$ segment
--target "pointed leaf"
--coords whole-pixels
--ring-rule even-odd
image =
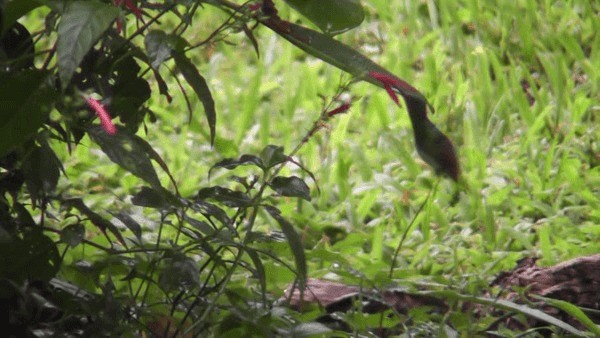
[[[57,54],[59,74],[63,89],[67,87],[74,73],[80,64],[84,57],[119,14],[119,10],[116,6],[111,6],[95,0],[88,0],[84,1],[76,1],[72,2],[66,7],[66,11],[62,14],[58,29]]]
[[[48,281],[55,276],[60,267],[61,257],[55,244],[52,239],[43,234],[41,230],[35,229],[33,230],[24,232],[22,238],[5,236],[2,245],[0,245],[0,278],[4,279],[6,278],[11,279],[18,283],[28,278],[36,280]]]
[[[310,201],[310,190],[306,183],[303,180],[296,176],[286,177],[281,176],[277,176],[271,182],[269,186],[279,194],[283,196],[292,197],[298,197]]]
[[[161,188],[161,184],[154,168],[146,152],[144,146],[140,144],[140,138],[125,131],[121,130],[115,135],[108,134],[99,126],[94,126],[88,129],[88,132],[93,141],[96,142],[112,161],[133,174],[149,183],[154,188]]]
[[[533,297],[540,299],[557,308],[563,311],[571,316],[576,319],[597,336],[600,336],[600,326],[595,324],[581,309],[581,308],[571,303],[567,302],[563,300],[543,297],[535,295]]]
[[[360,25],[364,19],[365,15],[359,0],[329,0],[325,1],[321,0],[284,0],[291,6],[316,25],[324,32],[333,35],[342,33]]]
[[[61,163],[52,149],[46,142],[43,142],[41,147],[35,146],[24,161],[22,167],[28,189],[33,198],[37,198],[41,195],[48,193],[52,193],[56,187],[60,176]]]
[[[425,291],[419,292],[419,294],[428,295],[445,299],[455,299],[482,304],[496,308],[517,312],[525,315],[545,322],[558,327],[572,334],[579,336],[585,336],[583,332],[579,330],[567,323],[540,310],[522,304],[518,304],[504,299],[480,297],[460,294],[452,290],[445,290],[441,291]]]
[[[11,1],[7,3],[4,12],[4,22],[0,21],[2,24],[0,27],[0,36],[20,18],[34,9],[41,6],[43,4],[35,0],[21,0],[17,1]]]
[[[125,213],[121,212],[116,212],[118,213],[111,213],[111,216],[112,215],[121,221],[127,228],[133,232],[137,239],[141,239],[142,231],[141,225],[136,221],[129,215]]]
[[[211,145],[214,144],[216,121],[216,112],[213,98],[206,81],[199,73],[197,69],[187,57],[178,51],[173,50],[172,55],[179,69],[186,80],[191,86],[202,103],[209,126],[210,132]]]
[[[179,253],[173,256],[175,257],[164,259],[165,264],[159,275],[158,285],[165,291],[176,291],[182,288],[186,289],[193,288],[199,284],[199,276],[197,264],[191,257],[187,257],[184,255]]]
[[[120,243],[126,247],[126,243],[119,230],[114,224],[103,217],[99,214],[90,209],[82,200],[78,198],[73,199],[65,200],[64,203],[76,209],[85,216],[91,221],[93,225],[100,229],[107,237],[106,230],[107,230],[115,236]]]
[[[85,227],[81,224],[72,224],[63,229],[60,234],[61,241],[73,248],[80,244],[85,237]]]
[[[248,27],[244,22],[242,25],[242,28],[245,34],[251,42],[254,48],[257,55],[257,58],[260,58],[260,55],[258,43],[256,39],[253,34],[252,30],[248,28]]]
[[[253,155],[245,154],[238,159],[225,159],[219,162],[212,166],[209,170],[209,178],[210,180],[210,175],[213,169],[218,168],[224,168],[230,170],[234,169],[241,165],[254,165],[264,169],[263,161],[258,157]]]
[[[132,203],[135,205],[145,207],[161,209],[166,209],[170,207],[170,205],[165,197],[165,195],[159,191],[148,187],[142,187],[141,191],[132,196]]]
[[[381,74],[385,74],[394,79],[396,85],[394,89],[404,96],[411,96],[427,102],[424,96],[416,89],[412,86],[391,73],[354,49],[343,43],[336,40],[331,37],[319,32],[276,18],[272,17],[261,22],[293,44],[308,53],[362,80],[367,81],[380,87],[385,88],[385,84],[367,74],[370,72],[376,72]]]
[[[265,169],[269,169],[277,165],[285,162],[288,160],[288,156],[283,153],[284,148],[280,146],[269,145],[263,149],[260,155],[263,164]]]
[[[144,41],[145,46],[150,64],[152,68],[156,70],[159,66],[171,56],[171,51],[172,49],[169,43],[168,35],[164,31],[160,30],[153,30],[146,35]]]
[[[255,278],[259,281],[261,287],[262,295],[266,294],[266,277],[265,270],[259,255],[253,248],[247,247],[246,252],[251,259],[255,267],[255,274],[256,274]]]
[[[201,214],[209,219],[213,217],[215,218],[224,225],[228,227],[232,232],[236,232],[231,226],[231,221],[225,212],[219,207],[211,203],[205,201],[201,199],[197,199],[189,206],[194,210],[201,213]]]
[[[184,214],[184,220],[202,233],[207,236],[211,236],[215,233],[215,229],[207,223],[203,221],[197,220],[188,216],[188,215]]]
[[[12,76],[3,77],[0,81],[0,123],[0,157],[4,156],[9,151],[26,140],[39,129],[47,118],[52,108],[56,96],[54,90],[44,84],[48,73],[46,72],[26,70]]]
[[[213,199],[226,205],[230,207],[247,207],[252,205],[252,199],[246,194],[242,192],[229,189],[217,186],[214,187],[204,188],[198,192],[197,197],[201,199]]]
[[[282,217],[279,210],[272,206],[266,205],[265,209],[279,224],[283,232],[287,239],[293,254],[297,271],[296,272],[300,282],[300,289],[303,290],[306,281],[307,271],[305,252],[300,237],[295,230],[292,224]]]

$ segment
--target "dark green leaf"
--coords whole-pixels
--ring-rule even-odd
[[[199,275],[198,268],[195,261],[193,259],[182,254],[175,254],[173,258],[164,259],[165,264],[162,270],[160,271],[158,285],[165,291],[175,291],[183,289],[188,289],[196,287],[199,283]]]
[[[286,29],[283,29],[271,19],[260,21],[290,42],[306,52],[338,68],[351,74],[357,78],[371,83],[383,88],[385,87],[383,83],[369,75],[370,72],[376,72],[393,78],[398,88],[393,88],[404,96],[409,95],[425,102],[428,102],[421,93],[409,84],[394,75],[354,49],[343,43],[338,41],[327,35],[289,22],[284,25]]]
[[[2,37],[0,35],[0,56],[2,56],[3,61],[9,60],[5,67],[4,71],[13,72],[29,68],[33,68],[35,51],[33,39],[27,28],[18,22],[9,27]]]
[[[29,211],[21,203],[15,202],[12,207],[16,211],[17,215],[17,219],[19,220],[21,226],[24,227],[32,227],[36,225],[36,223]]]
[[[152,68],[157,69],[165,61],[171,56],[171,47],[168,36],[164,31],[160,30],[153,30],[146,35],[144,40],[145,46],[150,64]]]
[[[190,217],[185,214],[184,215],[184,220],[202,233],[207,236],[211,236],[215,233],[215,229],[207,223]]]
[[[136,135],[133,136],[137,139],[138,139],[138,144],[143,147],[146,153],[150,158],[151,159],[158,163],[161,168],[165,171],[171,180],[172,184],[176,187],[176,182],[171,173],[167,165],[159,154],[154,149],[148,142],[141,138]]]
[[[87,0],[83,1],[73,1],[67,6],[66,11],[62,14],[60,23],[58,27],[57,55],[59,71],[62,87],[66,88],[79,65],[84,57],[119,14],[119,9],[114,6],[108,5],[96,0]]]
[[[283,196],[292,197],[298,197],[310,201],[310,191],[308,186],[303,180],[296,176],[286,177],[278,176],[273,179],[269,185],[269,186],[279,194]]]
[[[146,146],[141,144],[146,141],[121,129],[116,135],[111,135],[107,133],[99,126],[92,126],[88,132],[93,141],[96,142],[112,161],[133,174],[149,183],[153,188],[157,189],[161,188],[161,184],[153,166],[146,152]]]
[[[265,169],[269,169],[288,160],[288,156],[283,153],[284,148],[280,146],[269,145],[263,149],[260,155],[263,164]]]
[[[198,192],[197,197],[201,199],[212,199],[222,203],[229,207],[247,207],[252,205],[252,201],[250,197],[246,194],[242,192],[229,189],[217,186],[214,187],[204,188]]]
[[[251,259],[255,267],[255,272],[256,276],[255,277],[259,282],[261,287],[262,293],[264,296],[266,293],[266,277],[265,270],[259,255],[258,254],[255,250],[248,247],[247,246],[246,251],[246,252]]]
[[[209,170],[209,179],[211,173],[213,169],[218,168],[224,168],[230,170],[234,169],[241,165],[255,165],[260,168],[264,168],[263,161],[258,157],[253,155],[245,154],[238,159],[225,159],[219,162],[212,166]]]
[[[117,74],[114,84],[112,88],[114,94],[110,103],[110,109],[111,113],[118,115],[120,119],[128,128],[133,134],[142,122],[145,115],[145,110],[142,105],[151,97],[151,90],[147,81],[137,75],[140,68],[132,56],[122,57],[114,69]]]
[[[111,214],[122,222],[127,228],[133,232],[137,239],[141,239],[142,231],[141,225],[136,221],[129,215],[125,213],[121,212],[116,212],[118,213],[111,213]]]
[[[200,74],[197,69],[185,55],[173,49],[172,55],[180,71],[186,80],[190,85],[202,103],[209,126],[210,132],[211,145],[214,144],[216,121],[216,112],[213,98],[206,81]]]
[[[201,213],[204,216],[208,218],[215,218],[224,225],[228,227],[231,231],[235,233],[235,230],[231,228],[231,220],[223,210],[217,206],[211,203],[205,201],[201,199],[197,199],[189,206],[194,210]]]
[[[35,146],[34,147],[24,161],[22,167],[28,189],[33,198],[37,198],[45,195],[54,192],[60,176],[60,169],[61,163],[54,152],[45,141],[41,147]]]
[[[305,252],[300,237],[295,230],[292,224],[282,217],[279,210],[272,206],[266,205],[265,209],[279,224],[288,241],[290,247],[294,258],[297,271],[296,272],[300,282],[300,289],[303,290],[306,281],[307,271]]]
[[[333,35],[339,34],[356,27],[361,24],[364,19],[365,14],[359,0],[284,0],[291,6],[316,25],[324,32]]]
[[[258,43],[251,29],[247,28],[249,27],[244,23],[242,26],[242,28],[245,34],[251,42],[254,48],[258,58],[260,58],[260,55]]]
[[[19,0],[17,1],[9,1],[6,5],[4,12],[4,18],[2,26],[0,26],[0,36],[20,18],[34,9],[42,5],[39,1],[33,0]]]
[[[73,224],[68,226],[62,230],[60,235],[61,241],[73,248],[80,244],[85,237],[85,227],[81,224]]]
[[[142,190],[136,194],[132,198],[132,204],[139,206],[152,208],[165,209],[170,207],[170,205],[165,197],[163,193],[154,189],[147,187],[142,187]]]
[[[126,243],[119,230],[114,224],[103,217],[99,214],[90,209],[81,199],[77,198],[72,198],[74,199],[65,200],[64,203],[66,205],[74,208],[89,219],[91,223],[99,229],[108,237],[106,232],[107,230],[114,235],[119,242],[126,247]]]
[[[28,278],[35,280],[47,281],[55,276],[60,266],[61,260],[60,255],[53,241],[39,230],[35,229],[34,230],[25,232],[22,238],[16,237],[3,237],[0,246],[0,279],[7,278],[16,281],[22,281]]]
[[[46,119],[53,106],[55,97],[55,92],[50,87],[46,86],[44,82],[47,76],[47,72],[35,71],[23,71],[11,77],[6,77],[0,80],[0,121],[3,121],[0,125],[0,157],[4,156],[10,150],[23,142],[40,128]]]

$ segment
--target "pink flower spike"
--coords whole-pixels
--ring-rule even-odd
[[[387,85],[394,88],[394,87],[397,88],[401,86],[400,81],[399,79],[389,74],[377,72],[375,71],[371,71],[367,74],[373,78],[377,80],[383,84],[384,86]]]
[[[399,100],[396,94],[392,88],[397,88],[398,81],[399,80],[387,74],[373,71],[370,71],[368,75],[382,83],[385,89],[392,100],[399,106]]]
[[[327,116],[330,117],[339,114],[344,113],[350,108],[350,104],[348,103],[344,103],[338,107],[328,112],[327,111]]]
[[[250,11],[257,11],[259,8],[260,10],[261,4],[257,2],[258,3],[249,4],[248,7]]]
[[[399,106],[400,106],[399,100],[396,94],[393,90],[391,86],[387,84],[384,84],[384,87],[388,94],[395,103]]]
[[[135,15],[137,19],[141,19],[142,15],[142,12],[140,8],[136,6],[133,0],[125,0],[125,6]]]
[[[97,100],[87,96],[86,100],[87,104],[95,111],[99,118],[101,123],[102,128],[110,135],[114,135],[118,132],[115,126],[112,122],[111,118],[109,114],[101,103]]]

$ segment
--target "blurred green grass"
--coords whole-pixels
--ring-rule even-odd
[[[437,110],[431,118],[457,145],[464,176],[470,188],[461,191],[458,202],[452,203],[454,184],[445,179],[417,219],[402,248],[395,278],[426,278],[470,290],[486,283],[500,270],[512,268],[519,258],[538,255],[545,266],[573,257],[600,252],[600,131],[598,125],[600,106],[600,32],[599,5],[588,1],[527,1],[504,2],[456,1],[364,1],[368,15],[362,26],[337,38],[358,49],[423,92]],[[357,98],[348,113],[335,118],[300,150],[296,157],[316,175],[321,193],[312,185],[312,202],[282,200],[281,208],[306,238],[311,276],[318,277],[334,272],[348,281],[366,280],[376,285],[385,280],[395,246],[438,178],[417,156],[406,111],[395,106],[384,91],[367,84],[353,84],[348,93]],[[224,158],[259,152],[267,144],[283,145],[288,152],[296,146],[348,75],[305,54],[262,26],[255,31],[260,47],[260,59],[242,32],[227,35],[228,44],[209,45],[189,53],[210,86],[217,106],[217,141],[211,149],[201,104],[189,94],[195,112],[190,124],[185,101],[174,83],[170,84],[173,103],[155,94],[150,101],[161,122],[148,125],[147,138],[169,166],[183,195],[192,196],[200,187],[226,183],[228,172],[216,171],[208,181],[208,167]],[[114,193],[119,200],[140,186],[134,177],[112,180],[123,171],[111,163],[98,164],[97,154],[85,146],[79,147],[67,166],[69,176],[82,179],[64,188],[85,191],[99,179],[98,187],[120,186]],[[198,29],[184,36],[190,41],[201,40],[227,16],[208,6],[195,17]],[[278,289],[291,280],[275,273],[269,286]],[[281,5],[280,16],[311,25]],[[103,176],[91,175],[88,162]],[[296,167],[285,170],[303,176]],[[287,270],[266,264],[265,269]],[[169,184],[165,174],[162,183]]]

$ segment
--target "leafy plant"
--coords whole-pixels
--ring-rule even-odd
[[[573,333],[581,332],[531,307],[471,295],[487,276],[458,277],[471,259],[491,272],[506,262],[494,255],[514,256],[522,248],[532,251],[537,242],[545,257],[553,257],[551,233],[558,225],[534,223],[559,213],[584,219],[583,231],[591,243],[597,234],[589,224],[599,217],[581,204],[599,204],[590,183],[597,179],[594,129],[573,128],[562,133],[563,106],[580,122],[593,122],[591,97],[598,91],[592,80],[574,102],[561,96],[569,63],[549,54],[534,55],[534,42],[525,38],[521,54],[512,53],[513,39],[491,27],[478,33],[501,50],[485,59],[474,52],[459,60],[480,73],[468,82],[456,68],[444,66],[446,49],[429,41],[459,35],[451,22],[464,22],[464,35],[472,34],[471,22],[488,22],[475,11],[454,11],[445,3],[437,4],[443,16],[438,18],[433,4],[419,5],[405,17],[408,25],[426,16],[433,24],[451,27],[403,49],[404,67],[414,60],[414,50],[424,47],[444,50],[410,65],[427,75],[424,94],[334,35],[356,28],[369,14],[388,15],[389,11],[363,7],[359,1],[285,1],[290,7],[269,0],[237,4],[229,1],[39,0],[0,1],[0,255],[0,298],[13,335],[130,335],[305,336],[328,333],[337,327],[314,322],[319,310],[298,315],[276,302],[286,284],[303,292],[309,274],[334,274],[337,278],[378,288],[407,279],[433,278],[448,289],[426,291],[448,301],[468,300],[538,318]],[[311,111],[320,111],[302,138],[284,131],[299,128],[290,116],[276,143],[268,138],[277,119],[272,101],[258,120],[260,141],[245,136],[253,129],[254,111],[265,109],[261,74],[275,74],[297,62],[283,57],[273,61],[273,51],[254,35],[262,25],[307,53],[352,75],[348,84],[328,84],[338,92]],[[414,131],[417,153],[437,172],[460,182],[463,204],[426,177],[403,138],[389,135],[404,120],[392,118],[393,108],[377,98],[361,101],[360,110],[378,111],[364,123],[344,116],[363,93],[359,80],[384,88],[397,106],[402,96]],[[245,44],[272,68],[263,67],[252,77],[249,62],[236,62],[247,90],[230,90],[233,79],[202,58],[220,49],[227,60],[235,60]],[[527,126],[515,159],[502,159],[492,178],[486,178],[485,158],[522,119]],[[313,96],[315,77],[307,73],[284,79],[291,108]],[[594,40],[587,25],[578,38],[559,38],[562,48],[573,52],[573,63],[593,75],[591,62],[580,61],[595,54],[579,46]],[[470,326],[471,317],[426,315],[415,309],[419,331],[423,323],[435,321],[448,333],[453,326],[477,333],[486,323]],[[538,88],[535,77],[518,67],[505,72],[504,59],[537,60],[548,76],[548,89]],[[455,108],[476,107],[468,114],[447,118],[445,129],[436,127],[428,115],[446,104]],[[495,102],[498,106],[517,105],[523,118],[490,109],[494,82],[516,99]],[[331,137],[334,143],[350,142],[353,146],[336,148],[337,155],[323,161],[308,141]],[[349,313],[351,331],[363,333],[383,320]],[[552,176],[554,162],[559,162],[561,180],[569,180],[580,194],[550,193],[561,183]],[[554,306],[574,315],[593,333],[595,325],[577,308],[555,300]],[[584,144],[573,158],[561,147],[578,139]],[[400,157],[404,165],[402,172],[376,163]],[[320,28],[321,33],[287,17],[300,18],[291,8]],[[535,219],[518,230],[507,224],[517,217]],[[536,202],[510,206],[504,200],[515,189],[515,202],[534,198]],[[376,142],[385,148],[381,152],[365,154],[361,147]],[[199,153],[185,142],[198,138],[207,151]],[[408,319],[395,313],[388,325],[407,325]],[[546,139],[548,157],[541,159],[536,143]],[[312,173],[304,161],[324,163],[320,172]],[[226,52],[237,33],[243,35],[234,52]],[[352,144],[352,131],[371,136]],[[461,140],[462,154],[459,158],[450,139]],[[335,118],[338,123],[329,133],[319,134]],[[538,108],[542,102],[556,104],[557,110]],[[175,142],[186,144],[185,151],[173,152]],[[195,117],[195,104],[202,104],[203,117]],[[530,87],[530,92],[519,90],[521,77]],[[182,170],[182,158],[197,165]],[[583,162],[588,170],[583,178],[577,176]],[[535,113],[528,109],[531,99],[538,101]],[[241,151],[247,138],[254,151]],[[495,189],[495,179],[506,183],[508,187]],[[511,160],[527,175],[516,175]],[[492,20],[504,20],[506,15],[498,11]],[[508,14],[519,9],[503,5]],[[292,82],[303,82],[294,93]],[[369,182],[357,185],[356,176]],[[458,279],[461,290],[452,289]]]

